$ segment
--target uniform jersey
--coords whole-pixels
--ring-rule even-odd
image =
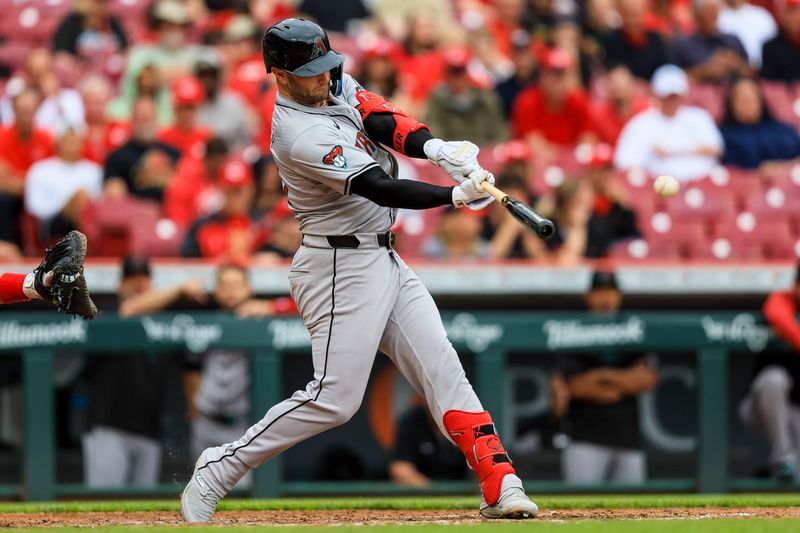
[[[359,233],[381,233],[387,231],[395,221],[396,209],[382,207],[365,198],[350,193],[351,181],[371,169],[379,167],[393,178],[397,178],[397,161],[389,151],[370,139],[365,130],[359,112],[354,108],[358,103],[354,95],[361,87],[346,73],[343,77],[343,88],[341,97],[330,95],[327,106],[317,108],[307,107],[278,94],[272,121],[271,151],[278,168],[279,174],[288,192],[288,201],[300,222],[301,231],[308,235],[341,235]]]

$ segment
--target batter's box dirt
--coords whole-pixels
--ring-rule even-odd
[[[342,525],[365,524],[450,523],[476,523],[482,521],[476,511],[386,510],[305,510],[301,511],[225,511],[217,513],[211,525],[224,526],[249,525]],[[537,519],[548,521],[597,520],[689,519],[752,518],[800,518],[800,507],[769,508],[761,507],[738,508],[701,507],[697,508],[653,509],[612,509],[542,510]],[[66,513],[16,513],[0,514],[0,528],[60,527],[173,526],[185,524],[177,512],[80,512]]]

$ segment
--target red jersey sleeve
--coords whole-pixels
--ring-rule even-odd
[[[792,293],[786,292],[777,292],[771,294],[766,301],[763,308],[763,312],[767,321],[776,333],[796,351],[800,352],[800,323],[796,320],[797,306]]]

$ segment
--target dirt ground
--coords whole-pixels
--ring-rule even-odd
[[[482,520],[476,511],[433,511],[351,510],[321,511],[240,511],[218,512],[211,524],[222,526],[249,525],[317,525],[398,524],[419,522],[458,523],[478,522]],[[594,519],[611,520],[622,519],[636,520],[643,519],[675,519],[754,518],[800,518],[800,507],[778,508],[727,508],[705,507],[706,508],[583,510],[541,510],[538,519],[549,521],[583,520]],[[184,524],[178,513],[166,512],[93,512],[89,513],[18,513],[0,514],[0,528],[51,527],[73,526],[86,527],[136,526],[171,526]]]

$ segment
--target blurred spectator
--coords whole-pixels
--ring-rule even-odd
[[[628,67],[634,76],[649,81],[657,68],[669,62],[669,56],[667,46],[659,33],[649,30],[646,25],[646,15],[648,7],[648,0],[619,0],[619,13],[622,24],[620,28],[610,33],[605,41],[605,63],[607,69],[611,69],[618,65],[624,65]]]
[[[177,80],[173,87],[173,101],[175,117],[174,125],[161,130],[158,136],[159,141],[179,149],[182,156],[197,159],[201,158],[205,144],[212,136],[211,130],[197,124],[197,110],[204,98],[203,87],[197,79],[191,76],[187,76]]]
[[[222,194],[217,183],[222,168],[228,158],[229,152],[227,144],[221,139],[216,137],[209,140],[204,146],[202,158],[183,158],[180,162],[174,178],[169,183],[165,192],[164,212],[166,217],[172,220],[180,228],[186,228],[199,217],[204,217],[218,212],[222,205]]]
[[[723,143],[721,136],[711,116],[704,109],[683,105],[684,97],[688,90],[688,80],[686,74],[679,68],[673,65],[665,65],[657,70],[653,77],[652,88],[658,104],[634,117],[624,127],[618,140],[614,161],[617,168],[624,170],[636,168],[644,169],[653,176],[665,174],[674,176],[681,181],[695,180],[708,175],[722,153]]]
[[[300,225],[294,214],[288,206],[288,203],[284,201],[276,207],[276,208],[269,216],[274,223],[271,228],[269,240],[266,245],[261,248],[257,257],[259,261],[281,262],[285,260],[293,257],[301,245],[302,241],[302,234],[300,230]]]
[[[364,53],[361,62],[360,69],[357,79],[360,85],[368,91],[381,95],[396,106],[407,111],[407,107],[410,102],[404,88],[401,84],[401,79],[397,64],[400,51],[392,41],[377,36],[362,48]]]
[[[572,440],[561,456],[565,481],[569,484],[594,484],[611,481],[621,483],[643,483],[647,477],[646,458],[642,449],[638,397],[656,386],[658,378],[652,362],[638,354],[621,353],[611,349],[601,353],[583,354],[565,357],[562,366],[570,400],[566,415]],[[621,308],[622,296],[613,273],[598,271],[593,274],[590,289],[584,297],[589,313],[612,318]]]
[[[80,81],[78,89],[84,104],[86,128],[84,139],[84,157],[99,164],[103,164],[110,152],[122,146],[128,139],[130,135],[130,125],[126,123],[111,121],[105,113],[112,94],[112,87],[109,81],[101,75],[89,74]]]
[[[266,83],[271,77],[265,78],[263,58],[261,48],[261,33],[252,18],[246,15],[239,14],[232,17],[230,21],[224,27],[220,48],[225,59],[228,74],[227,79],[227,88],[237,94],[253,108],[257,107],[262,94],[266,89]]]
[[[751,71],[743,45],[735,35],[722,33],[718,28],[718,18],[723,0],[696,0],[694,4],[697,23],[696,33],[676,41],[674,48],[675,61],[680,67],[684,68],[691,78],[700,82],[723,82],[736,75],[749,75]]]
[[[733,35],[737,37],[745,48],[750,63],[753,68],[758,69],[761,65],[761,58],[763,45],[777,34],[777,26],[773,17],[768,10],[763,7],[751,4],[743,0],[725,0],[725,5],[720,12],[718,20],[718,28],[720,33]]]
[[[204,92],[204,100],[198,110],[197,119],[198,123],[210,129],[214,135],[223,139],[233,151],[248,147],[253,142],[254,121],[243,100],[235,93],[223,88],[223,75],[222,68],[216,55],[210,53],[205,55],[195,64],[194,73],[202,84]]]
[[[334,3],[327,0],[301,0],[297,8],[300,14],[313,20],[330,32],[353,33],[356,29],[352,24],[367,18],[370,14],[362,0],[338,0]]]
[[[156,105],[153,99],[148,97],[141,97],[135,101],[131,117],[132,133],[130,140],[109,155],[106,162],[104,172],[104,193],[111,198],[120,198],[129,194],[140,197],[152,199],[161,202],[165,188],[173,176],[176,163],[181,153],[175,148],[157,141],[158,125],[156,115]]]
[[[140,98],[150,98],[156,103],[157,123],[164,126],[173,123],[173,111],[171,97],[155,64],[151,62],[142,61],[134,66],[131,62],[121,84],[121,94],[109,104],[107,111],[109,117],[118,121],[131,121],[135,102]]]
[[[425,122],[429,125],[434,136],[447,139],[464,139],[469,140],[480,146],[505,140],[508,133],[498,98],[493,91],[479,88],[471,81],[467,72],[467,65],[469,61],[469,51],[460,47],[454,47],[445,51],[446,71],[444,83],[434,91],[429,100]]]
[[[610,247],[614,244],[622,240],[640,236],[635,212],[631,209],[629,196],[626,189],[615,179],[613,164],[613,150],[610,145],[599,144],[594,147],[583,180],[590,188],[593,195],[591,213],[587,222],[586,250],[583,255],[589,258],[600,258],[606,256]]]
[[[522,91],[515,102],[512,114],[512,122],[515,137],[526,139],[531,145],[535,154],[546,156],[554,151],[555,146],[572,145],[592,139],[588,100],[584,90],[569,88],[568,70],[572,67],[572,60],[568,54],[558,49],[551,49],[545,53],[542,60],[539,83]]]
[[[183,377],[184,392],[190,424],[190,447],[192,456],[196,456],[206,448],[235,440],[245,432],[250,424],[250,383],[251,369],[247,350],[212,349],[206,352],[188,354]],[[252,289],[246,269],[236,264],[225,264],[218,269],[211,308],[223,313],[236,315],[241,318],[262,318],[277,312],[272,301],[253,299]]]
[[[512,34],[511,60],[513,65],[513,72],[511,76],[496,85],[495,89],[501,101],[506,119],[510,118],[514,104],[520,92],[535,81],[536,75],[536,59],[529,34],[523,30],[518,30]]]
[[[468,67],[470,74],[478,85],[484,88],[491,88],[499,81],[505,79],[512,73],[513,65],[511,59],[497,48],[493,35],[487,28],[481,26],[469,30],[466,36],[473,58]]]
[[[800,456],[800,357],[800,324],[796,319],[800,304],[800,269],[799,265],[792,290],[772,293],[766,300],[763,310],[764,316],[771,328],[791,348],[791,352],[767,352],[757,355],[753,376],[747,396],[741,402],[739,412],[744,423],[753,430],[766,435],[771,448],[768,460],[770,476],[785,481],[790,481],[795,477]]]
[[[456,480],[464,478],[468,470],[463,455],[459,455],[457,448],[452,445],[439,429],[421,398],[417,394],[414,399],[414,405],[400,415],[398,422],[397,433],[388,468],[390,480],[399,485],[417,487],[428,487],[432,480]]]
[[[569,72],[570,81],[569,86],[586,88],[589,85],[592,74],[591,58],[583,51],[581,39],[580,28],[575,21],[570,18],[563,18],[554,25],[552,33],[552,41],[554,48],[564,51],[569,54],[571,58]]]
[[[256,177],[256,195],[254,203],[254,207],[257,211],[266,212],[271,210],[280,203],[286,201],[286,196],[283,190],[283,185],[279,175],[277,165],[270,155],[264,155],[254,165],[254,173]]]
[[[548,250],[542,241],[524,226],[515,220],[508,211],[498,202],[493,202],[489,207],[483,222],[482,236],[489,242],[490,252],[490,258],[497,259],[542,258],[548,256]],[[497,186],[511,196],[528,205],[535,205],[535,199],[531,195],[524,176],[509,170],[505,170],[498,174]]]
[[[223,203],[219,213],[197,219],[190,229],[181,251],[184,257],[199,257],[240,261],[246,260],[263,248],[266,242],[266,232],[254,222],[252,208],[254,193],[252,169],[241,161],[230,161],[223,166],[219,180],[219,185],[223,192]]]
[[[391,39],[397,42],[402,42],[412,31],[415,19],[422,13],[433,25],[432,29],[435,34],[441,36],[442,42],[453,42],[459,40],[462,32],[455,15],[453,5],[450,0],[375,0],[370,2],[372,10],[376,19],[385,29]]]
[[[126,34],[119,19],[109,13],[110,0],[76,0],[71,11],[60,23],[53,38],[53,49],[56,53],[57,63],[65,62],[69,65],[74,62],[82,69],[95,69],[111,58],[116,56],[121,60],[120,54],[124,52],[128,45]]]
[[[549,240],[545,242],[551,257],[567,263],[576,261],[584,257],[587,247],[588,230],[587,225],[592,212],[592,204],[593,196],[589,187],[585,184],[572,180],[564,182],[556,188],[552,197],[548,196],[543,197],[536,205],[536,211],[553,221],[556,229],[555,235]]]
[[[773,117],[755,80],[743,78],[737,81],[728,91],[725,114],[719,127],[724,140],[725,148],[722,162],[743,168],[756,169],[769,162],[800,158],[800,134],[791,126],[777,120]]]
[[[125,75],[126,79],[130,78],[132,74],[139,72],[143,65],[153,65],[156,70],[156,76],[169,88],[176,79],[190,73],[202,49],[198,45],[189,44],[189,32],[192,22],[186,6],[181,0],[156,0],[152,6],[150,14],[153,26],[153,41],[148,44],[140,44],[131,49],[128,61],[128,68]]]
[[[67,88],[63,88],[54,71],[52,52],[45,48],[37,48],[30,52],[25,61],[25,68],[21,75],[25,84],[39,92],[43,99],[36,113],[35,120],[37,127],[51,131],[59,131],[66,127],[78,127],[84,123],[84,110],[81,98],[77,91]],[[14,110],[7,98],[3,100],[0,114],[7,125],[13,120]]]
[[[82,213],[87,204],[101,195],[103,182],[102,168],[96,163],[82,158],[83,144],[81,133],[75,129],[67,128],[57,135],[55,145],[55,156],[40,161],[31,166],[25,181],[25,208],[39,220],[40,236],[45,242],[62,237],[72,230],[79,228]]]
[[[401,72],[408,81],[411,98],[417,102],[425,100],[437,85],[441,82],[444,69],[444,60],[438,51],[442,41],[442,37],[437,31],[437,24],[424,10],[413,15],[410,19],[408,32],[403,41],[403,48],[405,55],[401,63]]]
[[[486,259],[490,257],[489,243],[481,238],[482,222],[482,212],[465,209],[446,208],[439,221],[438,228],[438,235],[423,243],[422,256],[432,259],[466,260]]]
[[[89,430],[82,438],[85,483],[91,487],[123,487],[127,486],[152,487],[158,483],[161,466],[161,410],[166,391],[167,377],[165,358],[156,353],[125,354],[115,353],[107,355],[95,355],[89,358],[86,373],[89,384]],[[122,277],[117,292],[117,300],[109,311],[117,309],[122,317],[129,317],[140,313],[128,304],[139,296],[151,290],[152,283],[150,267],[145,258],[127,257],[122,265]]]
[[[583,48],[589,56],[596,60],[604,60],[606,39],[620,24],[620,16],[616,9],[615,0],[587,0],[583,11],[582,24]]]
[[[667,39],[671,41],[679,37],[691,34],[695,31],[695,17],[693,8],[694,0],[652,0],[650,10],[647,16],[647,23],[648,27],[659,32]]]
[[[53,142],[51,135],[46,131],[35,126],[34,121],[41,99],[40,94],[35,89],[22,87],[19,93],[9,95],[14,111],[14,123],[0,128],[0,242],[21,244],[19,221],[22,210],[22,201],[25,185],[25,177],[30,167],[37,161],[47,158],[52,154]]]
[[[762,61],[761,76],[766,79],[788,82],[795,82],[800,81],[800,0],[781,0],[776,2],[780,27],[780,33],[764,44]]]
[[[512,37],[515,31],[523,29],[521,23],[524,13],[525,4],[524,0],[494,0],[492,3],[491,17],[486,21],[486,25],[493,36],[496,47],[505,57],[510,57],[512,46]]]
[[[608,92],[607,98],[595,103],[592,107],[592,117],[593,127],[600,141],[611,145],[615,145],[624,126],[632,117],[648,108],[649,102],[638,90],[636,82],[629,69],[621,64],[608,70],[605,78]]]

